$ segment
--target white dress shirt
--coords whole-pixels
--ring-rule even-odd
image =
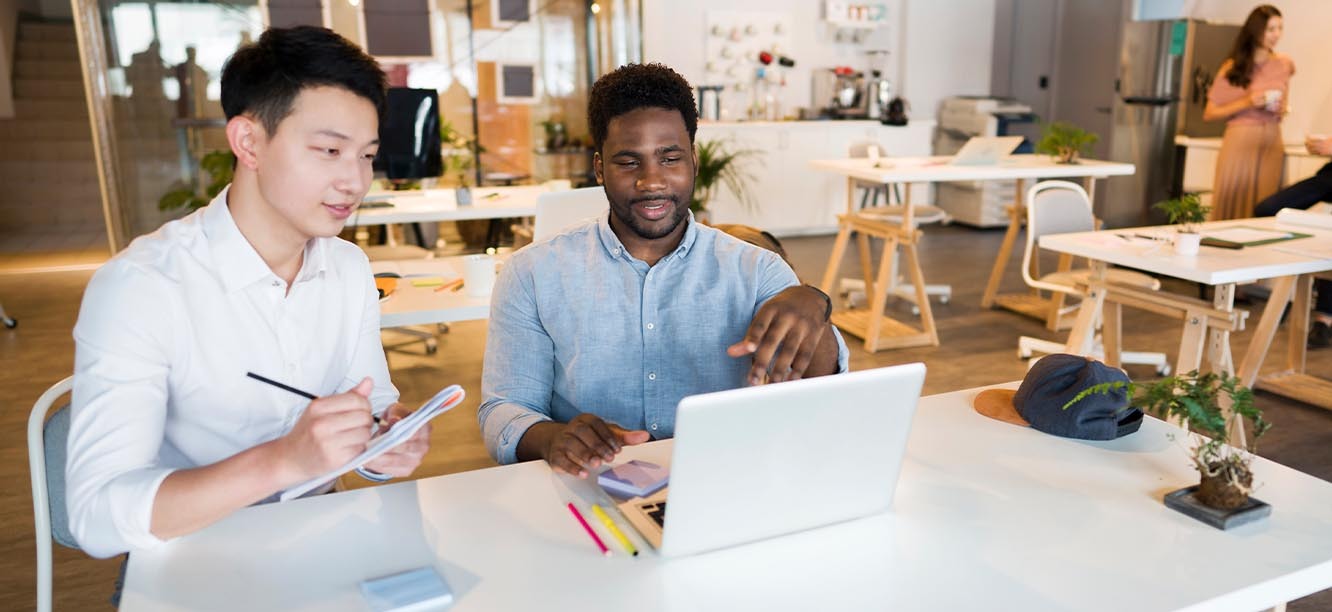
[[[319,396],[346,391],[368,375],[376,382],[370,401],[378,414],[399,398],[390,380],[380,338],[378,300],[367,256],[354,245],[336,238],[317,238],[307,243],[301,269],[290,287],[272,271],[238,229],[227,207],[227,188],[206,207],[138,239],[96,271],[86,290],[74,333],[76,352],[67,470],[67,505],[72,533],[88,555],[105,557],[162,543],[150,531],[152,507],[159,486],[171,471],[212,464],[289,432],[310,401],[245,376],[251,371]]]

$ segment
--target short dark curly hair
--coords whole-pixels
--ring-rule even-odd
[[[270,28],[254,43],[241,47],[225,63],[221,81],[221,103],[226,119],[249,113],[259,121],[270,135],[275,133],[281,121],[291,113],[293,102],[303,89],[322,86],[340,87],[371,102],[382,122],[386,96],[386,76],[376,61],[355,44],[326,28],[311,26],[299,26],[290,28]]]
[[[693,90],[689,84],[679,73],[660,63],[644,64],[628,64],[600,77],[594,84],[590,92],[588,108],[588,123],[595,150],[601,152],[606,138],[610,121],[616,117],[641,108],[657,108],[680,111],[692,145],[694,141],[698,119]]]

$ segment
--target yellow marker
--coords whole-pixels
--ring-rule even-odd
[[[591,507],[594,514],[607,528],[611,533],[621,544],[625,550],[633,556],[637,556],[639,552],[613,521],[602,509],[599,505],[593,504]]]
[[[411,284],[415,287],[427,287],[438,286],[444,284],[444,280],[443,277],[427,277],[423,278],[417,278],[411,279]]]

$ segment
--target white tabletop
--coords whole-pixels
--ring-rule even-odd
[[[361,208],[347,220],[350,226],[449,221],[534,216],[536,212],[536,201],[539,195],[550,191],[546,186],[494,187],[475,188],[471,189],[472,203],[466,206],[457,205],[455,190],[451,188],[404,192],[388,199],[394,206],[390,208]],[[373,194],[382,198],[388,194]]]
[[[1210,230],[1231,227],[1249,227],[1311,234],[1311,237],[1234,250],[1203,246],[1197,256],[1176,255],[1168,239],[1175,234],[1175,226],[1156,226],[1040,236],[1038,245],[1042,248],[1181,279],[1212,285],[1252,281],[1261,279],[1332,270],[1332,258],[1303,248],[1308,245],[1332,245],[1332,231],[1299,225],[1286,225],[1270,217],[1206,223],[1202,225],[1204,236]],[[1138,235],[1158,237],[1159,241],[1141,239]]]
[[[489,317],[490,295],[474,296],[467,293],[466,289],[436,291],[436,286],[417,287],[412,284],[413,278],[442,278],[445,282],[462,277],[463,264],[461,256],[430,259],[377,261],[370,264],[374,273],[393,272],[402,275],[394,292],[380,302],[382,328],[485,319]]]
[[[877,168],[868,158],[821,160],[811,160],[810,165],[816,169],[835,173],[862,180],[883,183],[974,181],[1021,179],[1079,178],[1084,177],[1100,178],[1133,174],[1135,170],[1133,164],[1084,159],[1076,164],[1061,164],[1054,162],[1050,156],[1024,154],[1010,156],[994,165],[950,165],[950,156],[920,157],[885,157],[879,159]]]
[[[1229,531],[1217,530],[1164,507],[1162,494],[1197,481],[1182,444],[1166,438],[1179,430],[1149,417],[1139,432],[1115,442],[1088,442],[1058,438],[979,416],[969,408],[975,389],[923,398],[911,436],[893,512],[694,557],[663,560],[649,550],[639,557],[601,557],[562,503],[574,495],[557,483],[544,463],[534,462],[245,509],[205,530],[130,557],[121,610],[362,610],[359,581],[432,564],[456,592],[455,610],[1011,610],[1256,610],[1332,586],[1332,484],[1260,458],[1254,462],[1259,497],[1275,506],[1270,518]],[[670,441],[630,448],[623,457],[669,462]]]

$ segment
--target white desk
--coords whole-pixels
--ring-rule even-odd
[[[857,218],[854,183],[858,180],[884,184],[1006,180],[1016,180],[1014,204],[1009,208],[1010,222],[983,294],[982,306],[988,308],[995,304],[1041,320],[1052,319],[1052,329],[1058,326],[1048,313],[1059,311],[1063,298],[1054,301],[1030,294],[997,295],[1004,272],[1025,216],[1024,198],[1027,182],[1041,179],[1081,178],[1093,199],[1096,179],[1133,174],[1135,170],[1132,164],[1085,159],[1076,164],[1058,164],[1046,155],[1013,155],[995,165],[950,165],[948,156],[881,158],[876,166],[868,159],[815,160],[809,163],[813,168],[843,176],[847,179],[846,214],[840,217],[842,226],[825,274],[822,288],[828,292],[845,250],[850,231],[889,231]],[[866,350],[874,351],[878,347],[938,345],[932,313],[925,295],[923,275],[919,269],[915,246],[918,236],[914,226],[895,233],[893,240],[902,244],[921,313],[922,329],[918,331],[891,319],[857,311],[842,314],[848,331],[866,339]],[[865,274],[867,296],[871,297],[870,313],[882,313],[888,287],[871,276],[868,242],[862,236],[858,248]],[[886,248],[878,277],[888,279],[882,268],[890,262],[890,250]],[[890,335],[881,343],[878,337],[881,326]],[[912,191],[904,190],[909,205]],[[1067,268],[1067,262],[1061,262],[1061,268]]]
[[[447,290],[437,291],[435,286],[419,287],[413,286],[409,275],[423,275],[443,278],[447,281],[462,277],[463,264],[461,256],[431,259],[379,261],[371,262],[373,273],[392,272],[405,276],[398,280],[398,286],[390,296],[380,302],[382,328],[487,319],[489,314],[490,296],[470,296],[465,289],[457,291]]]
[[[1263,218],[1204,223],[1203,230],[1235,226],[1277,229],[1308,234],[1313,237],[1236,250],[1203,246],[1197,256],[1177,256],[1168,242],[1126,241],[1116,234],[1171,236],[1175,228],[1163,226],[1041,236],[1039,247],[1093,260],[1093,268],[1102,273],[1107,263],[1215,286],[1213,309],[1220,313],[1236,313],[1233,303],[1235,283],[1277,278],[1240,368],[1235,369],[1229,345],[1229,328],[1211,325],[1219,317],[1203,315],[1195,299],[1167,295],[1159,296],[1115,288],[1109,291],[1131,293],[1135,299],[1153,300],[1162,296],[1193,310],[1194,316],[1186,317],[1176,371],[1185,372],[1200,368],[1205,353],[1209,358],[1208,365],[1213,371],[1236,372],[1246,385],[1253,386],[1288,300],[1295,295],[1291,318],[1290,372],[1263,382],[1260,386],[1306,401],[1332,398],[1332,386],[1302,374],[1313,274],[1332,270],[1332,258],[1311,253],[1304,245],[1332,244],[1332,231],[1278,223],[1275,218]],[[1088,287],[1083,307],[1067,343],[1068,352],[1086,354],[1094,331],[1093,321],[1105,311],[1106,288],[1102,285]],[[1117,310],[1104,317],[1111,330],[1117,332],[1119,316]],[[1290,386],[1314,390],[1289,393],[1279,388]],[[1243,318],[1238,318],[1239,329],[1243,328]],[[1106,338],[1117,346],[1117,339]]]
[[[421,191],[407,191],[389,198],[392,208],[361,208],[348,219],[347,226],[356,226],[503,218],[535,216],[537,196],[550,190],[544,186],[531,186],[472,188],[472,205],[458,206],[454,189],[433,189]],[[378,198],[387,197],[389,193],[371,194]]]
[[[362,610],[358,581],[419,566],[434,565],[456,592],[456,612],[524,610],[690,611],[773,610],[1256,610],[1332,586],[1332,484],[1262,459],[1253,464],[1260,498],[1275,506],[1271,518],[1224,533],[1164,507],[1161,494],[1197,481],[1184,450],[1165,436],[1176,429],[1150,417],[1134,435],[1114,442],[1084,442],[1057,438],[982,417],[968,407],[975,389],[924,398],[914,425],[893,512],[704,555],[664,561],[648,550],[639,557],[601,557],[565,507],[546,464],[533,462],[245,509],[205,530],[130,557],[121,610]],[[624,455],[667,463],[670,441],[634,447]]]

